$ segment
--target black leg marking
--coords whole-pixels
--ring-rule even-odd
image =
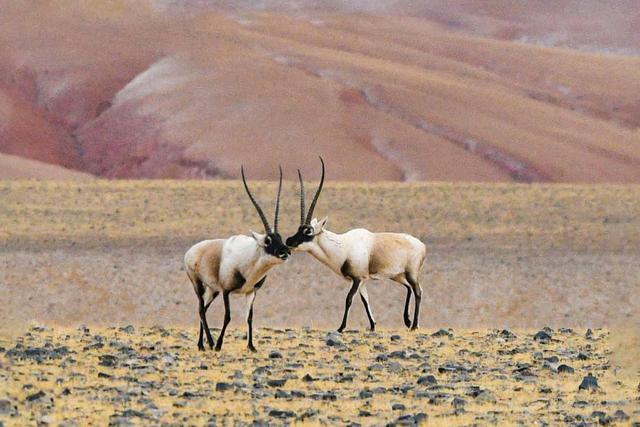
[[[223,291],[223,297],[225,312],[224,321],[223,326],[217,341],[215,348],[216,351],[220,351],[222,346],[225,333],[227,327],[230,321],[230,314],[229,295],[229,291]]]
[[[370,329],[371,331],[375,331],[375,322],[371,313],[369,305],[365,297],[361,294],[361,299],[365,308],[366,314],[367,314],[370,325]]]
[[[202,322],[200,322],[198,345],[199,350],[204,350],[203,339],[203,334],[204,328]],[[220,293],[216,292],[213,295],[212,299],[204,306],[205,316],[206,318],[206,313],[209,307],[213,301],[217,296]],[[213,348],[213,339],[209,340],[209,338],[208,337],[208,342],[211,348],[212,346]]]
[[[411,285],[415,298],[415,302],[414,317],[412,327],[411,325],[411,330],[415,330],[418,328],[419,318],[420,305],[421,301],[422,290],[418,282],[408,273],[406,275],[408,281]]]
[[[257,282],[254,286],[255,289],[260,289],[266,280],[267,276],[265,276]]]
[[[252,300],[247,319],[248,327],[248,348],[251,352],[255,352],[257,351],[253,343],[252,325],[253,315],[253,302]]]
[[[407,294],[404,307],[404,321],[405,325],[407,328],[411,327],[411,321],[409,311],[409,307],[412,291],[411,287],[408,285],[403,285],[406,287],[407,293]]]
[[[347,295],[345,303],[345,309],[341,325],[340,326],[337,331],[341,333],[346,327],[348,315],[352,302],[353,296],[357,291],[360,283],[359,279],[354,278],[352,286]]]
[[[196,288],[197,292],[199,307],[200,325],[200,331],[198,343],[198,350],[204,350],[204,347],[202,339],[202,328],[206,333],[207,341],[211,349],[213,346],[213,339],[210,332],[207,322],[206,315],[206,310],[204,302],[204,298],[205,289],[202,281],[198,280],[196,284]]]

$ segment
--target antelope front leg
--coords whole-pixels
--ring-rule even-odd
[[[225,333],[227,327],[230,321],[230,312],[229,295],[229,291],[223,291],[223,297],[225,312],[224,321],[223,326],[217,341],[215,348],[216,351],[220,351],[222,346]]]
[[[340,334],[346,327],[348,315],[352,302],[353,297],[357,291],[360,284],[360,279],[353,279],[353,284],[347,295],[345,303],[345,309],[341,325],[337,330]]]
[[[256,352],[256,348],[254,347],[253,340],[252,328],[253,312],[253,305],[256,295],[255,291],[247,296],[247,313],[246,317],[248,328],[248,349],[252,352]]]

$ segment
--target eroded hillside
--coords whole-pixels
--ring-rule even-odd
[[[330,165],[333,180],[394,180],[608,182],[640,182],[640,57],[563,48],[584,45],[585,26],[604,27],[586,14],[570,17],[571,1],[563,8],[549,6],[548,13],[569,23],[565,42],[526,44],[522,35],[544,33],[546,14],[531,12],[531,20],[522,23],[529,10],[504,1],[503,8],[483,9],[471,0],[447,8],[433,0],[420,9],[402,4],[375,8],[301,2],[297,8],[234,6],[219,2],[167,2],[142,3],[123,0],[106,4],[95,2],[69,4],[56,1],[31,5],[3,0],[0,31],[0,151],[67,166],[108,178],[236,178],[243,162],[256,178],[275,178],[278,162],[288,169],[315,167],[316,155],[321,153]],[[620,27],[618,35],[595,40],[592,45],[619,46],[626,27],[638,13],[624,1],[610,16]],[[622,51],[632,51],[636,38],[630,37]]]

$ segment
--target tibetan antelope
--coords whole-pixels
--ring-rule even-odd
[[[225,312],[223,325],[215,347],[216,352],[221,349],[226,329],[230,320],[229,294],[243,294],[247,297],[248,350],[255,352],[252,333],[253,305],[257,291],[265,282],[267,272],[273,267],[286,261],[290,255],[290,250],[283,242],[278,230],[278,220],[280,196],[282,184],[282,171],[280,167],[280,176],[275,208],[274,226],[272,230],[261,208],[250,191],[245,178],[243,167],[240,168],[244,187],[264,226],[265,234],[251,232],[251,237],[244,235],[235,235],[225,239],[206,240],[196,244],[187,251],[184,260],[187,274],[197,295],[200,323],[198,350],[204,350],[203,339],[203,331],[205,332],[209,346],[213,349],[213,339],[207,323],[206,314],[208,307],[218,295],[222,293]]]
[[[322,165],[321,180],[308,212],[305,217],[305,198],[302,174],[298,169],[300,188],[300,223],[297,233],[285,240],[289,249],[310,252],[315,258],[352,283],[346,298],[344,316],[337,332],[342,332],[346,327],[348,315],[355,293],[359,292],[367,314],[371,331],[375,330],[376,323],[369,303],[365,280],[370,279],[390,279],[406,287],[407,291],[404,310],[404,324],[414,330],[418,328],[422,290],[418,281],[426,255],[426,247],[420,240],[408,234],[392,233],[374,233],[362,228],[354,229],[342,234],[336,234],[326,229],[327,217],[320,220],[313,218],[313,212],[323,186],[325,174],[324,161],[320,158]],[[415,305],[413,323],[409,317],[409,305],[412,293],[415,298]]]

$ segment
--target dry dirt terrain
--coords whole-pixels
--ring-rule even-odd
[[[640,179],[640,39],[640,10],[634,0],[619,0],[614,6],[596,0],[544,2],[499,1],[489,4],[481,0],[408,2],[263,1],[62,1],[32,2],[0,0],[0,152],[52,163],[111,178],[171,178],[238,177],[237,163],[243,162],[260,178],[275,178],[278,163],[311,168],[320,152],[331,166],[333,179],[367,181],[510,181],[639,183]]]
[[[51,329],[39,326],[14,339],[0,341],[0,378],[4,384],[0,397],[0,421],[12,425],[106,425],[278,425],[282,424],[335,425],[534,425],[538,424],[625,425],[640,421],[640,390],[611,363],[609,333],[603,330],[576,331],[569,329],[534,331],[487,330],[475,331],[440,330],[433,333],[385,332],[368,333],[351,331],[341,334],[309,329],[260,329],[258,336],[259,353],[247,353],[243,334],[237,330],[228,335],[222,353],[198,352],[190,330],[170,328],[107,328]]]
[[[0,377],[8,386],[0,392],[0,421],[11,424],[92,420],[144,424],[249,421],[380,425],[388,422],[450,424],[604,422],[625,424],[640,421],[638,388],[640,251],[640,186],[594,186],[533,184],[383,184],[328,183],[316,209],[317,216],[329,215],[329,229],[339,232],[355,227],[413,233],[427,244],[428,254],[421,281],[424,291],[420,332],[408,333],[401,324],[404,289],[388,281],[370,282],[368,290],[380,331],[370,334],[361,304],[354,304],[345,335],[333,334],[342,314],[347,283],[305,254],[298,254],[270,273],[256,300],[254,322],[258,354],[249,354],[245,347],[244,300],[232,297],[232,321],[222,353],[196,351],[197,325],[196,298],[181,265],[184,252],[198,240],[260,230],[259,220],[238,181],[90,181],[0,181],[0,348]],[[281,230],[285,236],[294,233],[299,216],[295,182],[284,183]],[[275,184],[253,181],[251,185],[271,217]],[[216,300],[208,314],[211,327],[221,326],[222,303]],[[598,380],[598,389],[581,391],[577,388],[590,372]],[[534,335],[544,327],[550,338]]]

